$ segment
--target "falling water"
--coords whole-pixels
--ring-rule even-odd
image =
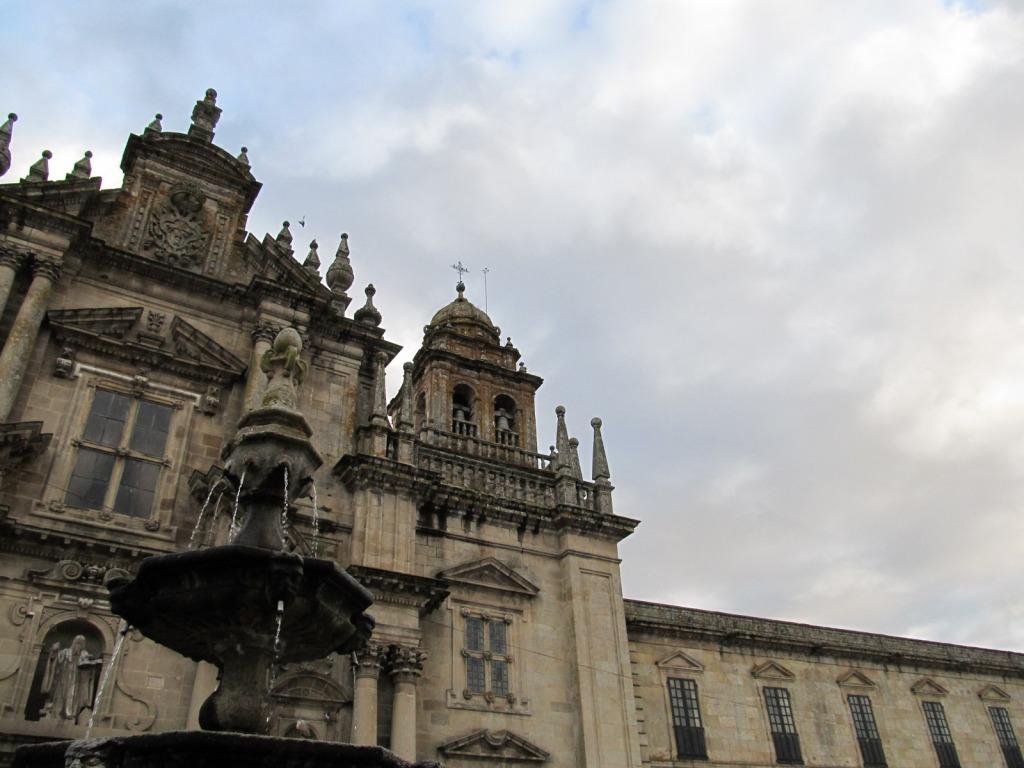
[[[190,538],[189,549],[193,549],[195,544],[195,540],[203,519],[206,510],[211,500],[214,491],[219,484],[219,480],[218,482],[211,483],[208,493],[202,506]]]
[[[241,476],[236,493],[233,512],[228,536],[229,542],[233,540],[237,532],[237,521],[239,506],[240,496],[246,475],[247,467],[245,467]]]
[[[281,515],[281,536],[282,550],[286,545],[288,525],[288,487],[289,479],[288,466],[284,464],[284,500]]]
[[[281,637],[284,609],[284,604],[283,600],[278,600],[277,607],[276,626],[273,650],[273,656],[268,677],[268,683],[267,698],[268,702],[267,713],[267,725],[269,730],[271,715],[271,695],[276,683],[276,679],[278,662],[281,650]]]
[[[219,516],[224,493],[222,492],[218,494],[214,509],[212,516],[211,522],[208,526],[207,534],[205,538],[205,542],[204,546],[209,547],[212,543],[217,530],[217,523]]]
[[[95,716],[101,705],[105,691],[108,685],[112,672],[116,667],[121,654],[125,638],[128,632],[131,628],[123,619],[110,661],[103,672],[98,690],[95,698],[86,729],[85,738],[88,739],[94,724]]]
[[[313,526],[312,547],[312,556],[317,558],[318,550],[319,524],[319,515],[318,502],[315,481],[311,480],[312,488],[313,514],[312,522]]]

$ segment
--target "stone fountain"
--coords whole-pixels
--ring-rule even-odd
[[[112,610],[147,637],[194,660],[211,662],[220,669],[219,686],[201,707],[199,721],[204,731],[178,732],[24,746],[16,751],[14,765],[26,768],[58,767],[153,768],[168,766],[304,766],[401,767],[410,765],[383,748],[268,737],[270,718],[269,684],[275,664],[308,661],[363,648],[373,629],[373,619],[365,613],[373,598],[358,582],[330,561],[303,557],[285,550],[288,501],[305,495],[322,460],[310,442],[312,430],[297,406],[296,391],[306,372],[300,335],[291,327],[280,332],[261,362],[269,382],[261,404],[243,415],[234,438],[224,449],[225,477],[238,498],[239,527],[229,545],[144,559],[134,579],[125,574],[107,580]]]

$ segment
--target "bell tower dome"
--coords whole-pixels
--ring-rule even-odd
[[[465,297],[465,286],[461,281],[456,286],[457,298],[438,311],[424,328],[423,342],[413,361],[411,388],[413,422],[416,434],[444,440],[452,446],[476,455],[491,453],[485,446],[499,446],[511,453],[520,452],[537,453],[535,394],[543,379],[527,372],[510,337],[502,345],[500,331],[487,314]],[[398,413],[404,392],[391,403],[392,413]]]

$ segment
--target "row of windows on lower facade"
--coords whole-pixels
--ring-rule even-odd
[[[680,758],[707,759],[708,755],[696,681],[684,678],[668,678],[668,691],[677,753]],[[788,689],[779,687],[764,687],[763,692],[767,716],[775,750],[776,762],[782,764],[804,764]],[[888,766],[870,699],[867,695],[849,694],[847,699],[864,767],[872,768]],[[926,724],[941,768],[960,768],[959,756],[941,702],[923,701],[923,707]],[[997,739],[1003,753],[1007,768],[1024,768],[1024,760],[1007,709],[991,705],[989,712]]]

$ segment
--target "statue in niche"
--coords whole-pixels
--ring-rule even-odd
[[[203,228],[200,216],[206,197],[197,185],[190,183],[179,183],[172,188],[167,198],[153,214],[148,227],[149,238],[144,242],[144,247],[152,252],[156,259],[179,266],[194,266],[200,259],[206,247],[209,237]]]
[[[41,713],[43,719],[61,719],[76,722],[83,710],[92,708],[96,694],[103,657],[91,655],[86,648],[86,641],[84,635],[75,635],[69,647],[61,648],[59,641],[52,644],[48,656],[41,687],[44,703]]]

